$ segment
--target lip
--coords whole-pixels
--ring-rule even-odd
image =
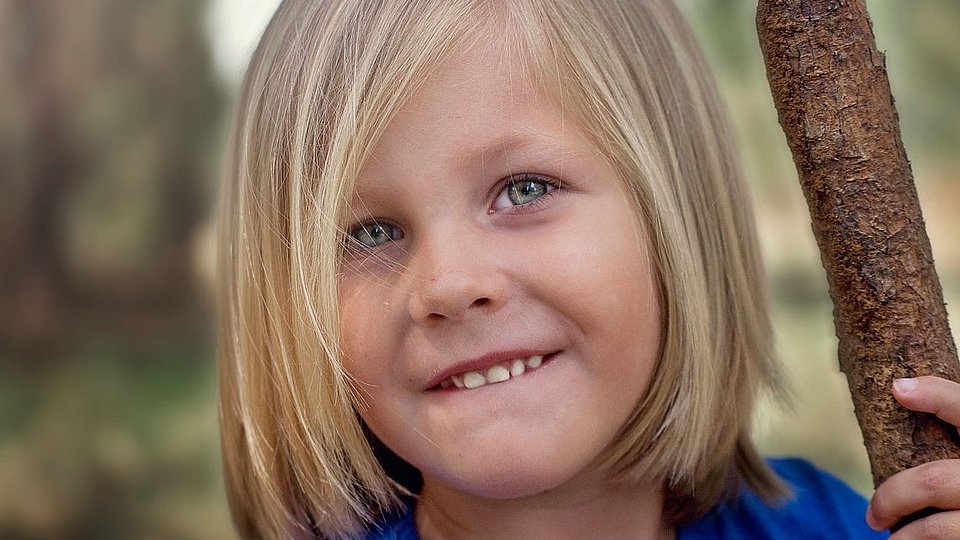
[[[560,352],[559,350],[533,349],[519,349],[514,350],[489,353],[479,357],[459,362],[439,372],[428,380],[423,387],[424,391],[439,390],[441,382],[455,375],[460,375],[469,371],[483,372],[492,366],[519,358],[526,358],[537,355],[543,356],[545,361]]]

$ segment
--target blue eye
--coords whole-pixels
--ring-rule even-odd
[[[508,180],[493,203],[493,210],[501,210],[513,207],[522,207],[534,203],[558,188],[556,184],[538,175],[524,174]]]
[[[402,230],[398,227],[389,223],[381,223],[376,221],[372,221],[358,224],[347,230],[350,246],[356,248],[364,250],[371,250],[379,247],[389,242],[401,239],[403,236]]]

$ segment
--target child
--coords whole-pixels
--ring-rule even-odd
[[[668,0],[454,0],[435,1],[286,0],[268,27],[245,78],[223,211],[223,328],[221,344],[221,417],[228,490],[236,524],[246,538],[883,538],[864,522],[865,502],[840,482],[799,460],[762,460],[748,435],[757,394],[780,391],[749,204],[715,91],[688,29]],[[897,475],[879,490],[867,520],[880,530],[927,506],[956,508],[955,464],[942,462]],[[896,395],[910,407],[960,419],[960,392],[940,379],[920,379],[916,390]],[[902,529],[895,539],[926,530],[950,538],[952,513],[940,513]]]

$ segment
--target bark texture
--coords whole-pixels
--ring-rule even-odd
[[[758,33],[779,118],[798,169],[833,300],[841,370],[846,374],[870,461],[875,486],[896,472],[928,461],[960,457],[957,430],[930,415],[910,412],[894,401],[891,392],[893,378],[933,374],[960,381],[960,368],[910,168],[900,137],[899,124],[885,68],[885,58],[877,49],[864,0],[760,0],[757,17]]]

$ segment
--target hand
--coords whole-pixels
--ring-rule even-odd
[[[960,459],[950,459],[926,463],[894,474],[878,487],[870,502],[866,516],[867,523],[876,530],[890,529],[904,517],[930,507],[945,510],[917,520],[903,527],[891,536],[889,540],[934,539],[960,539]],[[926,376],[912,379],[899,379],[894,383],[893,392],[895,398],[905,407],[915,411],[931,413],[955,426],[960,426],[960,384],[936,377]]]

